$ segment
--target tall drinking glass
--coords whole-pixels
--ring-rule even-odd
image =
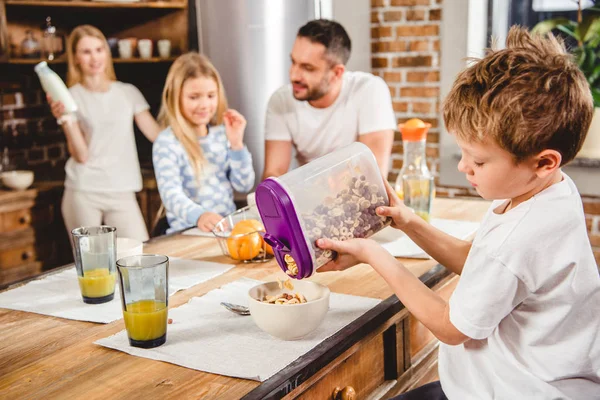
[[[160,346],[166,342],[166,337],[168,310],[168,269],[169,261],[168,256],[145,254],[121,258],[117,261],[124,319],[130,345],[135,347],[150,348]]]
[[[109,226],[98,226],[96,227],[80,227],[72,230],[74,258],[81,292],[84,303],[99,304],[108,302],[113,299],[116,280],[116,228]]]

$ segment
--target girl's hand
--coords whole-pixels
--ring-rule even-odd
[[[337,257],[333,260],[324,265],[317,270],[318,272],[337,271],[341,271],[361,263],[367,263],[379,249],[383,250],[377,243],[369,239],[352,239],[344,241],[335,241],[325,238],[317,240],[316,244],[320,248],[326,250],[331,250],[337,252]]]
[[[197,222],[198,228],[204,232],[211,232],[214,228],[217,223],[223,219],[221,215],[211,212],[204,212],[199,218]]]
[[[224,114],[224,122],[226,130],[226,135],[231,145],[232,150],[240,150],[244,148],[243,139],[244,131],[247,123],[245,118],[237,111],[232,109],[228,109]]]
[[[392,222],[391,226],[398,229],[401,229],[407,226],[415,218],[419,218],[412,209],[406,206],[403,201],[399,199],[395,191],[386,179],[383,179],[390,202],[390,207],[382,206],[377,208],[376,212],[378,215],[392,218]]]
[[[47,95],[47,100],[51,108],[51,111],[53,115],[56,119],[58,119],[64,114],[65,110],[65,108],[62,102],[58,101],[53,101],[53,99],[49,96],[51,95]]]

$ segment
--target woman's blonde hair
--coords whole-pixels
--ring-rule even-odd
[[[217,111],[210,121],[210,125],[219,125],[223,123],[223,115],[227,108],[227,102],[221,78],[216,69],[206,57],[196,52],[190,52],[178,57],[170,68],[168,73],[163,91],[161,108],[158,118],[159,123],[164,127],[170,126],[174,134],[186,151],[197,178],[201,176],[202,167],[205,159],[202,148],[198,142],[196,131],[183,115],[180,106],[182,88],[186,80],[201,77],[213,79],[217,85],[218,97]]]
[[[105,73],[107,78],[112,81],[116,80],[111,52],[107,40],[100,30],[93,26],[89,25],[80,25],[73,29],[73,30],[69,36],[67,44],[67,59],[68,63],[67,78],[67,86],[71,87],[77,83],[81,83],[83,78],[80,68],[76,63],[75,56],[78,43],[83,37],[93,37],[101,40],[104,44],[107,56],[107,60],[105,68]]]

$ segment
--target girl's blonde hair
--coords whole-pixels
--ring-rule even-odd
[[[107,56],[107,60],[105,68],[105,73],[107,78],[112,81],[116,80],[111,52],[107,40],[100,30],[93,26],[89,25],[81,25],[73,29],[73,30],[69,36],[67,44],[67,59],[68,63],[67,78],[67,86],[71,87],[77,83],[81,83],[83,79],[81,70],[75,61],[75,56],[78,43],[83,37],[93,37],[99,39],[103,42]]]
[[[183,115],[180,106],[182,88],[186,80],[201,77],[213,79],[217,85],[218,97],[217,111],[210,121],[210,125],[219,125],[223,123],[223,115],[228,106],[221,78],[216,69],[206,57],[196,52],[190,52],[177,58],[169,70],[163,92],[161,109],[158,118],[159,123],[164,127],[170,126],[174,134],[186,151],[197,178],[201,175],[202,167],[205,160],[202,148],[198,142],[196,131]]]

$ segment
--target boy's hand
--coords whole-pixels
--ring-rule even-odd
[[[361,263],[367,263],[369,259],[373,256],[374,250],[381,247],[375,242],[369,239],[352,239],[344,241],[335,241],[325,238],[317,240],[316,245],[322,249],[328,249],[337,252],[337,257],[333,260],[324,265],[317,270],[318,272],[337,271],[341,271]]]
[[[378,215],[392,218],[392,222],[391,226],[398,229],[402,229],[404,227],[415,218],[419,218],[412,209],[406,206],[403,201],[399,199],[395,191],[386,179],[383,179],[390,202],[390,206],[388,207],[382,206],[378,207],[376,211]]]
[[[231,150],[241,150],[244,146],[243,141],[244,131],[247,124],[246,119],[237,111],[232,109],[228,109],[223,115],[227,138],[231,145]]]

